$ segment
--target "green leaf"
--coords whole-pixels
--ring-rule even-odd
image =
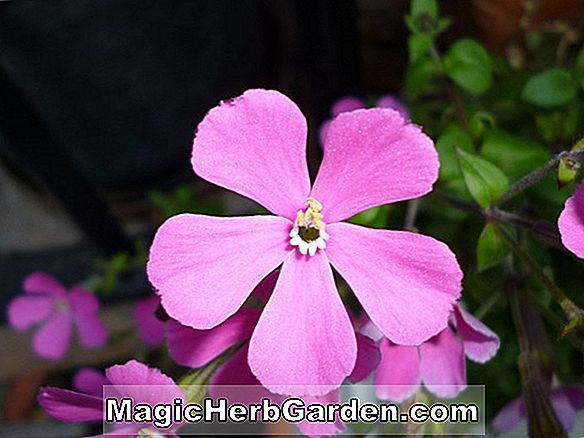
[[[493,116],[489,113],[485,111],[478,111],[472,115],[469,120],[469,129],[473,138],[480,139],[484,134],[487,129],[491,129],[495,127],[496,122]]]
[[[490,56],[481,44],[474,40],[470,39],[462,39],[453,44],[446,56],[444,62],[445,72],[455,83],[467,91],[474,94],[481,94],[487,91],[491,87],[492,79],[492,61]]]
[[[576,72],[576,78],[580,84],[583,89],[584,87],[584,47],[583,45],[576,59],[576,66],[575,64]]]
[[[207,386],[210,379],[217,370],[234,351],[228,351],[203,367],[192,370],[179,379],[177,383],[185,395],[186,399],[188,403],[202,403],[203,400],[207,391]]]
[[[408,48],[410,60],[411,63],[414,63],[425,56],[426,56],[429,51],[433,41],[432,35],[422,34],[413,34],[408,39]]]
[[[488,208],[504,194],[509,186],[508,180],[504,173],[497,167],[491,163],[480,157],[467,152],[461,149],[456,149],[457,156],[467,189],[475,201],[483,208]]]
[[[422,15],[426,15],[434,19],[438,19],[438,5],[437,0],[412,0],[411,5],[410,12],[413,17],[418,17]]]
[[[510,179],[516,180],[525,175],[537,167],[546,163],[551,157],[549,150],[542,144],[514,135],[506,131],[497,129],[488,131],[484,137],[481,149],[481,156],[501,168]]]
[[[543,107],[553,107],[565,105],[573,101],[577,94],[577,89],[576,84],[571,74],[567,69],[561,68],[552,68],[536,75],[529,79],[522,91],[522,98],[528,102]]]
[[[422,58],[417,62],[409,66],[406,76],[406,87],[413,98],[416,98],[420,96],[428,89],[430,84],[439,74],[439,68],[434,61],[427,58]]]
[[[477,246],[477,266],[480,271],[487,269],[499,263],[509,255],[510,249],[506,242],[499,234],[495,226],[488,222],[483,229],[480,235]]]
[[[438,152],[440,161],[440,182],[448,182],[460,175],[460,169],[456,155],[455,148],[459,148],[471,152],[474,148],[472,140],[459,124],[451,124],[438,139],[436,143],[436,148]]]

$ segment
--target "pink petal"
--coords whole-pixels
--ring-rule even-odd
[[[570,403],[570,399],[568,397],[564,392],[564,387],[559,387],[552,391],[550,395],[550,400],[557,417],[563,426],[565,430],[569,431],[573,428],[576,412],[574,408]]]
[[[357,348],[357,357],[355,366],[350,376],[348,376],[348,380],[353,383],[356,383],[366,379],[373,372],[380,362],[381,357],[379,349],[374,340],[362,334],[358,333],[356,334]]]
[[[412,396],[418,390],[421,380],[419,366],[419,357],[418,348],[414,346],[405,346],[393,344],[388,339],[382,339],[379,345],[381,356],[381,360],[374,377],[374,381],[377,397],[381,399],[388,399],[397,402],[401,402]]]
[[[51,417],[64,422],[73,423],[95,421],[102,421],[102,398],[57,388],[48,387],[42,388],[38,396],[38,401],[40,405],[45,411]]]
[[[354,96],[346,96],[334,102],[331,108],[331,114],[333,117],[337,116],[342,113],[365,108],[365,104],[362,99]]]
[[[157,318],[155,313],[160,304],[160,297],[156,296],[151,296],[137,302],[134,308],[134,318],[137,324],[139,337],[149,346],[153,347],[161,343],[164,339],[164,335],[166,323]]]
[[[147,403],[153,406],[159,403],[172,403],[175,398],[185,400],[184,395],[180,389],[171,378],[162,373],[161,371],[155,368],[151,368],[144,364],[135,360],[130,360],[126,364],[113,366],[106,369],[105,373],[107,378],[115,388],[117,393],[122,397],[129,397],[133,399],[135,403]],[[162,389],[158,388],[155,390],[149,389],[148,386],[166,386]]]
[[[73,385],[77,391],[102,398],[102,390],[104,385],[109,385],[110,383],[102,372],[89,368],[82,368],[77,372],[73,378]]]
[[[503,433],[512,430],[519,422],[525,418],[526,412],[525,405],[521,396],[511,402],[502,409],[491,422],[491,425],[497,433]]]
[[[337,412],[334,422],[319,423],[304,421],[297,424],[299,431],[304,435],[310,437],[316,437],[333,436],[344,431],[346,428],[345,424],[340,419]],[[317,397],[302,397],[306,407],[313,403],[318,403],[323,405],[332,404],[340,404],[340,390],[335,390],[325,395]]]
[[[33,339],[33,346],[37,354],[44,358],[54,360],[62,359],[69,349],[71,333],[71,317],[68,312],[56,311],[52,315],[46,322],[36,333]]]
[[[400,100],[395,97],[391,95],[384,95],[377,101],[376,106],[382,108],[386,108],[393,109],[397,111],[401,114],[404,119],[409,119],[409,113],[406,107]]]
[[[94,294],[79,287],[73,287],[70,294],[71,313],[78,330],[81,345],[87,348],[95,348],[103,346],[106,342],[108,336],[106,328],[99,318],[98,314],[100,305],[99,301]]]
[[[340,114],[331,122],[326,134],[324,149],[324,157],[310,196],[321,202],[323,206],[324,222],[331,223],[346,219],[364,210],[383,204],[415,198],[430,192],[438,176],[439,163],[438,156],[431,139],[424,134],[419,127],[405,122],[402,116],[395,110],[375,108]]]
[[[27,293],[38,293],[47,294],[63,298],[67,293],[67,292],[64,286],[53,277],[48,274],[40,272],[35,272],[26,277],[23,284],[23,290]]]
[[[429,340],[419,346],[420,356],[420,369],[423,382],[427,389],[434,394],[440,397],[455,397],[466,388],[466,369],[463,345],[450,328],[446,328],[441,333]]]
[[[562,242],[567,248],[580,258],[584,258],[584,181],[577,188],[573,196],[568,199],[558,221],[559,230],[561,234]]]
[[[558,389],[568,398],[571,405],[574,409],[578,411],[584,408],[584,386],[579,386],[574,385],[570,386],[563,386]]]
[[[242,96],[222,103],[210,111],[199,125],[194,142],[192,164],[195,171],[202,178],[255,200],[275,214],[291,219],[295,218],[297,210],[303,207],[310,191],[310,183],[306,158],[307,127],[305,118],[295,104],[288,98],[277,91],[256,89],[246,91]]]
[[[7,312],[9,324],[15,329],[20,330],[26,330],[30,328],[34,325],[47,319],[54,309],[53,304],[54,299],[50,296],[36,295],[24,295],[14,298],[9,304]]]
[[[238,310],[259,282],[279,265],[293,251],[289,244],[289,234],[292,224],[287,219],[269,216],[222,218],[188,214],[181,214],[168,219],[159,229],[152,244],[147,269],[149,278],[161,297],[163,307],[170,316],[184,325],[199,329],[209,329],[221,323]]]
[[[261,302],[265,304],[269,299],[275,287],[276,282],[279,275],[279,270],[275,270],[266,276],[254,290],[253,295],[258,298]]]
[[[297,395],[323,395],[338,387],[354,368],[356,357],[356,342],[352,324],[336,289],[330,266],[323,250],[310,258],[296,253],[284,262],[273,294],[263,311],[250,342],[249,363],[253,372],[264,386],[273,392]]]
[[[169,321],[167,328],[167,342],[170,355],[176,363],[193,368],[202,367],[217,357],[229,348],[250,338],[261,311],[254,308],[241,308],[237,313],[215,328],[208,330],[198,330],[186,327],[174,321]]]
[[[348,283],[375,325],[394,343],[409,345],[418,345],[445,328],[454,303],[460,296],[462,273],[454,255],[446,245],[430,237],[407,232],[370,229],[348,223],[335,223],[327,226],[330,238],[327,242],[326,253],[334,267]]]
[[[498,336],[484,324],[467,311],[461,305],[456,305],[454,311],[456,322],[456,330],[463,340],[464,350],[467,357],[476,362],[483,363],[491,359],[496,353],[500,345],[500,341]]]

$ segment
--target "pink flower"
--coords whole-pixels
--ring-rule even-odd
[[[158,404],[172,404],[176,398],[186,403],[184,395],[174,381],[157,369],[148,366],[132,359],[123,365],[116,365],[106,369],[105,376],[101,376],[101,383],[98,373],[92,370],[84,370],[82,375],[76,375],[76,386],[81,385],[84,389],[89,389],[88,393],[83,393],[57,388],[50,387],[42,388],[38,397],[38,402],[48,415],[60,421],[71,423],[103,421],[103,401],[101,388],[97,385],[111,385],[119,387],[114,389],[120,399],[126,397],[131,398],[135,404],[144,403],[154,406]],[[163,436],[176,437],[171,431],[178,428],[181,424],[173,424],[170,428],[162,430],[143,424],[125,424],[114,426],[116,436],[136,437],[141,430],[155,430],[159,433],[172,434]],[[145,387],[150,385],[163,385],[168,387],[157,391]],[[106,436],[111,434],[99,435]]]
[[[152,296],[141,300],[137,302],[134,308],[134,318],[137,324],[139,337],[149,346],[153,347],[161,343],[164,339],[165,322],[161,321],[156,315],[155,313],[160,304],[160,297],[156,296]]]
[[[491,359],[496,353],[500,344],[498,336],[487,327],[460,306],[456,306],[453,313],[452,325],[419,346],[409,346],[397,345],[382,337],[379,342],[381,354],[381,361],[375,373],[374,382],[378,398],[400,402],[408,398],[417,391],[422,382],[430,392],[440,397],[455,397],[466,388],[466,371],[465,356],[478,363],[483,363]],[[371,333],[372,327],[369,323],[363,331]],[[378,338],[373,332],[372,336]]]
[[[577,256],[584,259],[584,182],[582,182],[576,190],[573,196],[568,199],[558,221],[558,224],[563,244]]]
[[[552,406],[558,418],[566,430],[569,431],[573,428],[576,413],[584,408],[584,386],[561,386],[552,390],[550,394],[550,398]],[[526,416],[526,408],[523,398],[519,397],[510,403],[501,410],[493,420],[491,424],[494,430],[498,433],[503,433],[513,430]]]
[[[336,101],[331,108],[331,119],[327,119],[321,124],[318,135],[319,135],[320,144],[324,146],[326,133],[332,119],[342,113],[353,111],[359,109],[363,109],[367,107],[364,101],[360,98],[352,96],[346,96]],[[384,95],[378,99],[374,107],[393,109],[399,112],[405,120],[409,120],[409,113],[407,109],[399,99],[391,95]]]
[[[277,91],[251,90],[234,100],[228,101],[211,110],[199,125],[194,144],[192,163],[198,176],[257,201],[276,215],[227,218],[182,213],[169,219],[159,228],[151,248],[147,272],[169,316],[184,325],[199,329],[211,329],[235,314],[262,278],[282,264],[275,290],[260,317],[250,341],[248,362],[256,378],[272,392],[289,393],[290,385],[299,389],[298,395],[322,395],[338,387],[354,368],[358,349],[353,327],[335,286],[331,264],[348,283],[370,317],[388,338],[399,344],[419,344],[445,328],[449,314],[460,293],[462,274],[455,257],[446,245],[430,237],[402,231],[375,230],[340,222],[377,205],[419,197],[429,192],[438,175],[439,162],[433,143],[418,127],[408,123],[394,110],[376,108],[341,114],[330,123],[322,166],[311,189],[306,159],[306,120],[293,102]]]
[[[80,287],[74,287],[68,292],[64,286],[48,274],[42,273],[33,273],[26,278],[23,285],[24,294],[13,299],[8,307],[8,319],[12,327],[18,330],[27,330],[36,325],[38,329],[33,340],[33,346],[37,354],[42,357],[55,360],[63,358],[69,349],[71,336],[71,330],[73,326],[77,327],[81,345],[86,348],[96,348],[104,345],[107,340],[107,331],[98,316],[100,304],[97,298],[91,293]]]
[[[239,349],[219,367],[209,382],[209,392],[212,397],[223,397],[228,399],[230,403],[241,403],[245,404],[258,403],[264,398],[270,399],[275,403],[283,401],[281,397],[275,395],[264,389],[249,367],[248,360],[249,340],[261,314],[260,308],[243,307],[234,315],[221,324],[210,330],[198,330],[183,326],[177,322],[170,320],[167,327],[168,346],[170,355],[177,364],[193,368],[203,367],[231,348],[240,345]],[[364,335],[357,334],[358,356],[355,367],[348,379],[354,383],[365,379],[370,375],[379,362],[379,352],[373,341]],[[334,423],[319,424],[303,422],[298,425],[301,432],[309,436],[323,436],[333,435],[346,429],[343,423],[338,420]],[[277,274],[272,272],[254,290],[254,296],[265,302],[276,285]],[[302,397],[307,405],[314,402],[327,403],[340,402],[339,390],[334,390],[323,396],[315,397]],[[250,389],[225,388],[236,385],[250,386]]]

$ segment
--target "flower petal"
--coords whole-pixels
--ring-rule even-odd
[[[299,430],[304,436],[312,437],[318,437],[333,436],[344,431],[346,428],[345,424],[341,421],[337,412],[335,412],[335,421],[322,423],[318,422],[309,422],[305,420],[296,424]],[[340,391],[337,389],[325,395],[317,397],[312,397],[308,396],[303,398],[305,406],[315,403],[323,405],[340,404]]]
[[[375,108],[339,114],[328,126],[324,148],[324,157],[310,196],[322,203],[325,222],[331,223],[343,220],[369,208],[388,203],[415,198],[430,192],[438,176],[439,163],[438,156],[431,139],[423,133],[418,126],[407,123],[396,110]]]
[[[550,398],[554,411],[558,419],[563,426],[566,431],[571,431],[574,425],[575,417],[576,412],[573,406],[571,405],[569,397],[564,393],[564,389],[562,386],[551,391]]]
[[[160,320],[155,313],[160,304],[160,296],[152,296],[141,300],[136,303],[134,309],[134,318],[137,324],[138,332],[141,340],[147,345],[152,347],[161,343],[164,339],[166,323]]]
[[[420,370],[423,383],[429,391],[438,396],[451,398],[457,396],[460,392],[466,388],[466,368],[464,352],[462,342],[458,339],[453,331],[448,327],[436,336],[425,342],[419,346],[420,356]]]
[[[45,411],[51,417],[64,422],[73,423],[95,421],[102,421],[102,406],[103,402],[101,398],[72,391],[58,388],[46,387],[42,388],[38,396],[38,401],[40,405]]]
[[[279,265],[292,251],[288,244],[291,222],[281,217],[265,216],[222,218],[188,214],[181,214],[168,219],[159,229],[150,250],[150,256],[147,266],[148,277],[160,295],[162,304],[169,316],[187,326],[199,329],[209,329],[221,323],[237,311],[259,282]]]
[[[461,306],[457,305],[454,309],[456,324],[456,330],[463,340],[464,350],[467,357],[476,362],[483,363],[491,359],[496,353],[500,345],[499,337],[490,329]]]
[[[354,330],[346,310],[337,292],[329,263],[323,250],[310,257],[302,256],[296,253],[284,262],[274,292],[263,311],[250,342],[249,363],[253,372],[264,386],[273,392],[297,395],[323,395],[338,387],[354,368],[357,353]]]
[[[360,333],[356,333],[357,349],[357,357],[354,369],[347,379],[352,383],[356,383],[366,379],[373,372],[380,362],[381,357],[379,349],[373,339]]]
[[[80,344],[86,348],[96,348],[102,346],[106,343],[108,335],[105,327],[98,315],[100,304],[96,296],[90,292],[79,287],[72,287],[70,294],[71,313],[79,333]]]
[[[558,225],[561,234],[562,244],[580,258],[584,258],[584,182],[582,182],[576,190],[573,196],[568,199],[558,221]]]
[[[255,308],[241,308],[237,313],[215,328],[208,330],[198,330],[183,326],[175,321],[169,321],[167,328],[167,342],[170,355],[176,363],[193,368],[198,368],[207,364],[229,348],[250,338],[261,311]]]
[[[110,384],[105,375],[101,372],[91,368],[82,368],[77,372],[73,378],[73,385],[77,391],[102,398],[103,386]]]
[[[63,285],[53,277],[48,274],[40,272],[35,272],[26,277],[23,283],[23,290],[27,293],[40,293],[60,297],[66,297],[67,291]]]
[[[337,223],[326,226],[330,236],[326,252],[332,264],[350,286],[373,322],[393,344],[418,345],[445,328],[454,302],[460,297],[462,273],[454,255],[446,245],[430,237],[407,232],[370,229],[348,223]]]
[[[195,171],[202,178],[255,200],[273,213],[291,219],[295,218],[297,210],[303,207],[310,191],[310,183],[306,159],[307,131],[306,120],[296,105],[288,98],[277,91],[256,89],[247,91],[240,97],[223,102],[208,113],[198,127],[194,142],[192,164]]]
[[[26,330],[34,325],[47,319],[53,310],[53,298],[49,296],[37,295],[24,295],[14,298],[9,304],[7,312],[9,322],[12,327],[18,330]]]
[[[381,399],[388,399],[397,402],[401,402],[410,397],[416,392],[419,387],[421,380],[419,366],[419,355],[417,346],[407,346],[397,345],[384,338],[380,342],[379,347],[381,355],[381,360],[374,377],[374,381],[377,397]]]
[[[409,120],[409,112],[405,106],[400,100],[395,97],[391,95],[384,95],[379,98],[376,104],[377,107],[384,108],[388,108],[393,109],[399,112],[405,120]]]
[[[331,114],[333,117],[337,116],[342,113],[347,112],[353,111],[353,110],[365,108],[365,104],[362,99],[354,96],[346,96],[334,102],[331,108]]]
[[[526,416],[526,408],[522,397],[519,397],[508,404],[498,413],[491,423],[492,428],[498,433],[502,433],[507,432],[515,428],[515,426]]]
[[[46,322],[36,333],[33,339],[33,346],[37,354],[44,358],[54,360],[62,359],[68,351],[70,345],[71,329],[72,322],[70,314],[66,312],[55,311]]]

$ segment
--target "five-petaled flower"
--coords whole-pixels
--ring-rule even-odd
[[[29,275],[25,280],[23,286],[24,294],[13,299],[8,308],[8,319],[12,327],[18,330],[26,330],[38,324],[38,328],[33,340],[33,346],[38,355],[45,358],[54,360],[63,358],[69,349],[71,336],[71,329],[74,324],[77,328],[81,345],[86,348],[96,348],[104,345],[107,340],[107,330],[99,318],[99,301],[92,293],[80,287],[72,287],[70,291],[50,275],[41,272]]]
[[[564,245],[577,256],[584,259],[584,181],[578,187],[572,197],[567,200],[565,207],[560,216],[558,222],[559,229],[561,234],[561,238]]]
[[[335,286],[331,266],[346,280],[371,319],[392,343],[417,345],[445,329],[454,302],[460,297],[462,273],[454,255],[445,244],[427,236],[401,231],[374,230],[343,222],[357,213],[382,204],[412,199],[429,193],[438,175],[439,161],[432,141],[416,126],[408,122],[395,110],[378,108],[353,111],[336,116],[327,130],[322,164],[312,188],[306,161],[307,122],[295,104],[277,91],[249,90],[238,98],[225,102],[210,111],[199,125],[194,142],[192,162],[195,172],[202,178],[253,199],[276,215],[227,218],[183,213],[169,219],[157,230],[146,269],[168,315],[182,324],[198,329],[211,329],[236,313],[261,279],[281,265],[281,270],[273,293],[260,317],[249,342],[248,362],[254,374],[271,392],[290,393],[289,387],[297,388],[296,395],[322,395],[336,388],[354,369],[357,353],[354,329]]]

